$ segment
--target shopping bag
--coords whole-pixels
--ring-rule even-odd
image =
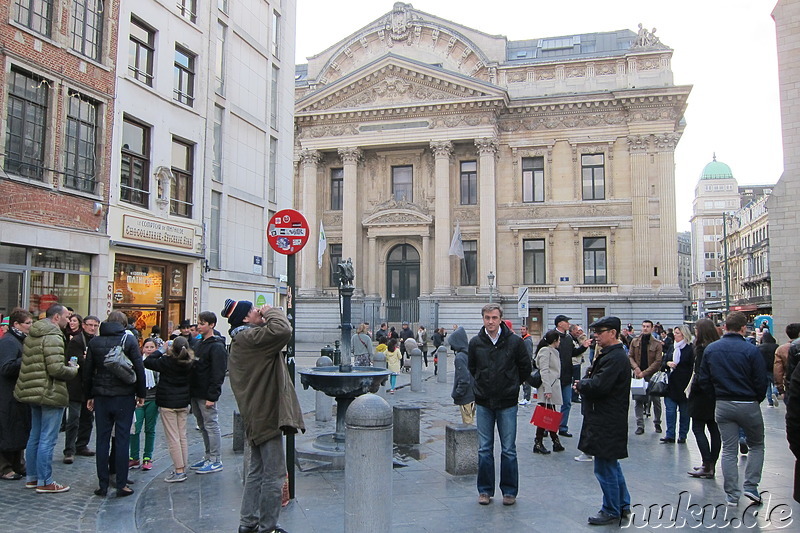
[[[534,426],[540,427],[548,431],[558,431],[562,416],[560,412],[548,408],[540,404],[537,404],[532,417],[531,422]]]
[[[631,392],[632,396],[643,396],[647,394],[647,385],[646,381],[642,378],[635,378],[631,380]]]

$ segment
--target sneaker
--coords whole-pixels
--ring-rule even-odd
[[[524,406],[530,404],[530,401],[525,399],[523,399],[519,401],[519,405],[522,406]]]
[[[207,462],[205,465],[195,471],[198,474],[204,474],[216,472],[223,470],[223,464],[220,462]]]
[[[726,496],[726,505],[731,507],[735,507],[738,506],[738,498],[733,498],[730,496]]]
[[[129,462],[129,469],[135,469],[139,468],[140,464],[140,461],[137,459],[130,459]]]
[[[168,483],[173,483],[186,481],[187,477],[187,473],[178,473],[173,471],[163,480]]]
[[[578,456],[574,457],[574,460],[580,462],[592,462],[593,460],[593,456],[588,455],[584,453],[582,453]]]
[[[151,470],[152,468],[152,461],[149,459],[144,459],[144,460],[142,464],[142,470],[147,471]]]
[[[26,489],[36,489],[38,485],[38,481],[26,481],[25,486]]]
[[[636,431],[635,429],[635,433],[636,435],[640,435],[644,434],[644,428],[640,427],[637,427]]]
[[[491,497],[487,494],[483,493],[479,495],[478,502],[481,505],[488,505],[491,501]]]
[[[189,466],[189,468],[193,470],[197,470],[201,468],[211,461],[209,461],[205,459],[203,459]]]
[[[750,501],[759,505],[763,502],[761,497],[758,491],[750,489],[743,492],[743,495],[750,500]]]
[[[45,485],[36,487],[36,493],[60,493],[65,492],[70,490],[70,487],[61,485],[55,482]]]

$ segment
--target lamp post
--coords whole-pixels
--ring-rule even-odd
[[[489,287],[489,303],[493,303],[493,289],[495,278],[493,271],[490,271],[487,276]]]
[[[723,248],[724,270],[725,294],[725,311],[724,316],[728,315],[730,308],[730,293],[729,262],[728,252],[727,229],[728,212],[723,212]]]

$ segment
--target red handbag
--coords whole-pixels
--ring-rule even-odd
[[[562,415],[559,411],[537,404],[534,410],[531,420],[531,424],[549,431],[557,432],[561,421]]]

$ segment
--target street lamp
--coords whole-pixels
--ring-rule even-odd
[[[490,271],[487,276],[489,287],[489,303],[492,303],[493,299],[493,289],[495,278],[495,274],[491,271]]]
[[[723,248],[724,270],[725,296],[725,310],[724,317],[730,312],[730,281],[729,268],[728,245],[727,223],[728,217],[728,213],[723,211]]]

